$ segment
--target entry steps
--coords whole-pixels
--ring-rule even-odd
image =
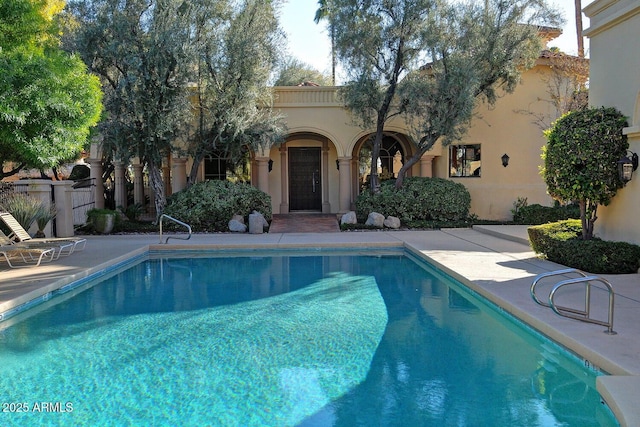
[[[531,286],[530,291],[531,296],[536,303],[545,307],[549,307],[557,314],[561,316],[585,322],[608,327],[604,332],[611,335],[617,334],[613,329],[614,307],[614,291],[612,285],[605,279],[601,277],[589,274],[577,269],[563,269],[540,274],[535,277]],[[563,287],[577,284],[585,284],[585,298],[584,309],[579,309],[561,306],[555,303],[554,299],[559,289]],[[590,317],[591,301],[591,283],[598,282],[604,284],[608,293],[609,298],[608,305],[608,313],[606,321],[592,318]],[[577,275],[577,277],[562,280],[555,284],[548,297],[548,302],[540,300],[536,294],[536,286],[544,279],[556,276],[569,276],[572,275]]]

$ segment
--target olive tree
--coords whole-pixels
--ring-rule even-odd
[[[465,2],[438,0],[372,0],[365,2],[357,0],[332,0],[328,9],[330,24],[335,30],[336,51],[349,76],[341,94],[347,108],[352,112],[357,123],[366,129],[375,129],[372,152],[371,189],[377,193],[379,186],[376,168],[385,124],[393,118],[402,117],[409,126],[411,136],[417,147],[415,154],[404,162],[395,185],[400,188],[405,173],[439,140],[445,145],[461,137],[469,126],[477,101],[482,100],[494,104],[501,93],[514,91],[522,70],[533,65],[541,49],[539,26],[554,26],[561,22],[557,13],[542,0],[489,0],[482,2]]]
[[[227,2],[218,2],[194,4],[194,37],[193,44],[197,59],[193,64],[195,86],[192,91],[196,119],[189,132],[187,152],[193,159],[189,182],[195,182],[200,164],[205,157],[214,153],[224,156],[232,164],[239,163],[247,149],[257,150],[270,148],[274,144],[284,140],[286,129],[282,115],[275,113],[271,107],[273,91],[267,85],[280,54],[281,37],[276,14],[276,1],[245,0],[241,2],[231,2],[220,12],[220,5]]]
[[[544,163],[541,172],[551,196],[561,202],[579,202],[582,225],[582,235],[585,240],[593,238],[594,224],[597,219],[597,205],[608,205],[618,190],[624,185],[618,174],[618,160],[625,156],[628,148],[627,136],[622,133],[623,127],[627,126],[626,118],[617,109],[610,107],[599,107],[569,112],[556,121],[551,128],[546,131],[547,145],[543,147],[542,156]]]
[[[161,172],[162,162],[173,150],[174,142],[189,121],[191,116],[188,94],[192,51],[191,10],[186,2],[179,0],[135,0],[124,2],[115,2],[108,0],[79,0],[70,4],[69,10],[78,23],[76,32],[68,43],[79,51],[90,70],[99,75],[104,86],[106,115],[100,126],[105,152],[113,152],[116,159],[126,161],[133,157],[139,157],[148,170],[150,185],[154,191],[156,212],[161,215],[166,204],[166,193]]]

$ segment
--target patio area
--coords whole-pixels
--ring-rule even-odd
[[[39,267],[10,269],[4,264],[0,266],[0,314],[36,298],[48,299],[50,292],[76,280],[100,272],[133,256],[143,254],[149,250],[173,250],[187,247],[209,249],[259,248],[263,249],[337,247],[403,247],[427,259],[433,264],[544,334],[578,354],[586,365],[612,374],[598,378],[598,390],[614,412],[623,426],[640,425],[640,409],[637,404],[640,399],[640,280],[638,274],[602,276],[613,285],[615,292],[614,336],[603,333],[604,327],[560,317],[547,308],[536,305],[530,296],[529,291],[533,278],[540,273],[559,270],[562,266],[536,258],[526,241],[526,226],[483,226],[472,229],[445,229],[437,231],[400,231],[240,234],[194,234],[189,241],[171,240],[168,245],[160,244],[158,235],[128,235],[88,236],[87,249]],[[607,303],[605,299],[594,296],[594,311]],[[583,303],[584,295],[575,295],[576,307]],[[548,293],[554,281],[540,289],[540,293]]]

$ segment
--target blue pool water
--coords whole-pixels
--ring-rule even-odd
[[[171,259],[153,256],[96,283],[87,283],[26,312],[0,331],[0,425],[293,426],[613,426],[618,425],[595,391],[596,372],[584,368],[579,360],[472,295],[466,289],[410,255],[393,251],[353,256],[347,253],[320,253],[303,256],[255,253],[208,257],[195,253]]]

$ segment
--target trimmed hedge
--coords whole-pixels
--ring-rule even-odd
[[[565,220],[547,224],[528,227],[527,231],[532,249],[537,253],[546,255],[554,244],[559,241],[581,238],[582,230],[581,220],[571,219],[573,220]]]
[[[551,206],[543,206],[539,204],[533,204],[518,208],[514,213],[513,217],[513,221],[518,224],[538,225],[553,222],[569,219],[573,219],[580,218],[580,213],[579,206],[575,205],[559,206],[549,207]]]
[[[567,220],[548,224],[529,227],[528,232],[532,248],[536,253],[544,255],[548,260],[573,268],[596,274],[625,274],[636,273],[640,267],[640,246],[624,242],[612,242],[599,239],[582,240],[582,229],[580,220]]]
[[[356,214],[359,222],[365,222],[369,213],[376,212],[386,216],[394,216],[400,219],[403,224],[415,221],[458,221],[468,218],[471,199],[469,192],[462,184],[440,178],[410,177],[405,179],[403,187],[396,191],[392,181],[387,181],[382,185],[380,193],[374,195],[369,192],[361,193],[356,200]]]
[[[228,222],[235,215],[242,215],[247,223],[249,214],[255,210],[261,213],[268,222],[272,219],[271,200],[269,195],[246,183],[233,183],[228,181],[212,180],[194,184],[189,188],[172,195],[168,198],[168,203],[164,213],[189,224],[194,231],[228,231]]]

